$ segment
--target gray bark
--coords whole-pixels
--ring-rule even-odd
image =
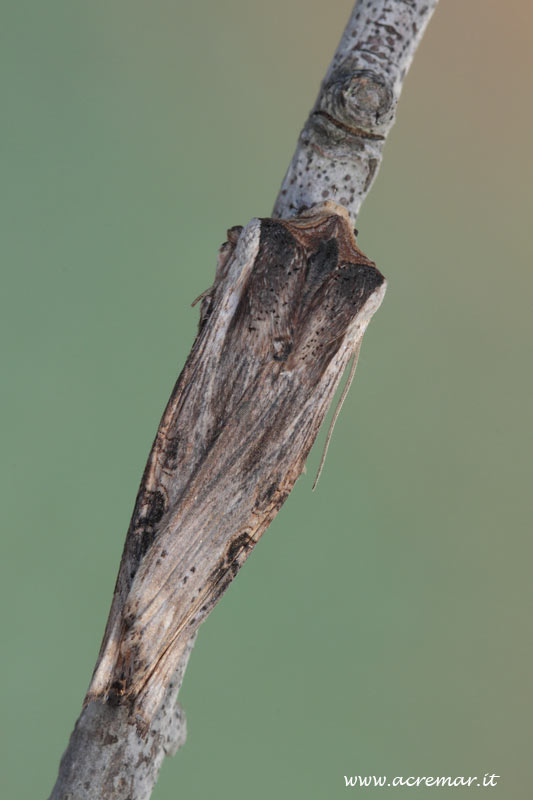
[[[58,778],[51,795],[54,800],[109,800],[149,798],[156,782],[164,756],[173,755],[186,740],[186,722],[184,713],[177,700],[189,656],[194,644],[192,636],[168,688],[163,702],[146,737],[140,735],[136,726],[131,724],[127,707],[113,706],[98,700],[91,701],[83,710],[71,735],[68,746],[60,762]]]
[[[316,102],[300,135],[295,153],[286,174],[274,208],[274,216],[287,217],[299,214],[303,208],[310,207],[327,199],[346,207],[354,223],[362,202],[374,180],[381,162],[384,143],[395,119],[396,109],[403,83],[417,47],[437,4],[436,0],[360,0],[355,6],[321,87]]]
[[[332,199],[346,208],[353,223],[380,165],[384,141],[394,121],[396,107],[405,76],[424,30],[436,6],[437,0],[361,0],[356,4],[298,144],[275,205],[273,216],[283,218],[300,216],[302,211]],[[185,740],[185,718],[176,701],[196,633],[183,640],[171,682],[165,684],[163,697],[156,714],[138,721],[131,705],[122,704],[119,696],[111,703],[112,693],[89,695],[60,764],[58,779],[51,795],[52,800],[145,800],[150,796],[164,757],[174,753]],[[358,346],[367,321],[358,317],[338,347],[329,375],[327,396],[323,396],[313,424],[313,431],[317,430],[327,407],[326,400],[337,385],[350,356]],[[259,535],[274,515],[299,473],[293,470],[278,505],[261,524]],[[302,445],[297,466],[300,471],[313,436]],[[125,604],[128,587],[118,585],[120,603]],[[366,311],[367,318],[380,302],[380,291]],[[106,682],[101,673],[108,668],[100,659],[99,679],[102,687]],[[107,633],[113,638],[115,629],[108,624]],[[116,668],[116,661],[109,663],[109,672]],[[196,447],[196,440],[189,442],[189,449]],[[129,542],[135,532],[130,527]]]

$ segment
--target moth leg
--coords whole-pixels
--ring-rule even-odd
[[[354,378],[359,357],[361,342],[360,339],[354,351],[352,363],[349,375],[341,396],[338,403],[329,427],[323,452],[315,480],[313,484],[312,491],[314,491],[317,485],[322,472],[334,428],[345,400]]]

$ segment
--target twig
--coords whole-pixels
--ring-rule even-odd
[[[289,217],[328,198],[346,207],[354,223],[362,202],[374,180],[381,162],[383,146],[395,119],[396,108],[404,81],[417,47],[437,4],[437,0],[361,0],[356,3],[312,110],[299,138],[296,150],[285,177],[274,208],[274,216]]]
[[[51,800],[145,800],[150,797],[164,756],[175,752],[185,739],[185,718],[176,700],[199,623],[209,612],[279,508],[300,473],[343,370],[358,346],[369,318],[383,297],[384,279],[357,248],[346,220],[353,222],[380,164],[384,141],[392,125],[404,77],[438,0],[361,0],[356,4],[298,145],[274,208],[275,218],[299,217],[294,224],[252,221],[241,236],[234,229],[221,253],[214,288],[203,297],[200,332],[165,414],[149,460],[130,527],[110,617],[91,690],[61,762]],[[263,287],[275,285],[278,262],[268,254],[281,237],[284,243],[278,254],[287,268],[286,248],[293,248],[294,265],[302,257],[308,265],[305,279],[296,278],[288,289],[287,271],[266,329],[249,324]],[[266,377],[277,382],[266,398],[254,397],[263,413],[255,416],[242,398]],[[170,586],[161,566],[162,540],[178,548],[171,556],[176,581]],[[195,582],[205,594],[195,613],[180,608]],[[164,613],[152,637],[145,632],[155,619],[154,602],[162,597]],[[226,413],[234,405],[231,430],[210,409],[210,403]],[[327,340],[309,347],[309,331],[320,331],[328,327]],[[328,199],[342,205],[316,209],[304,218],[301,212]],[[226,520],[220,510],[210,513],[212,503],[231,503]],[[195,556],[183,556],[183,541],[196,542]],[[291,317],[272,322],[282,307],[292,304]],[[201,530],[209,528],[208,547],[198,533],[198,517],[204,514]],[[252,362],[241,369],[247,347],[256,348]],[[321,247],[332,240],[345,261]],[[232,376],[224,375],[236,347],[241,361],[232,361]],[[339,290],[338,278],[349,282],[350,294]],[[236,406],[235,385],[244,380]],[[243,458],[249,466],[249,478],[243,478]],[[150,664],[142,659],[147,651],[156,657]],[[180,458],[181,484],[176,472],[176,458]],[[268,435],[258,442],[258,431],[266,428]],[[249,331],[237,330],[245,319]],[[314,273],[311,298],[309,276]],[[192,575],[191,563],[201,567]],[[205,398],[195,407],[194,397]],[[146,635],[137,637],[139,625]],[[233,389],[228,395],[228,376]]]

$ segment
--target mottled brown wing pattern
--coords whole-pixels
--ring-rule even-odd
[[[129,702],[137,718],[147,725],[153,716],[185,646],[227,586],[287,496],[298,477],[342,373],[385,289],[384,277],[358,249],[344,211],[330,203],[294,220],[253,220],[244,230],[234,231],[221,250],[215,283],[203,296],[199,336],[165,411],[143,479],[129,530],[111,612],[88,698],[98,696],[117,703]]]

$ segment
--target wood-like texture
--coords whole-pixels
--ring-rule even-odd
[[[384,140],[393,123],[397,100],[410,62],[438,0],[358,0],[298,145],[275,205],[274,217],[289,218],[330,198],[348,210],[275,228],[281,223],[251,221],[235,246],[240,230],[234,228],[220,254],[215,284],[202,301],[200,333],[167,409],[139,491],[101,652],[85,704],[63,758],[51,800],[148,800],[165,755],[174,752],[185,740],[185,719],[175,700],[195,637],[195,631],[280,506],[296,480],[343,371],[383,293],[384,285],[372,264],[359,253],[346,272],[348,292],[343,293],[332,274],[341,272],[344,247],[354,247],[347,239],[347,217],[353,223],[379,166]],[[277,237],[290,237],[289,249],[307,253],[296,275],[288,275],[286,255],[278,260]],[[270,408],[256,401],[262,380],[269,385]],[[286,314],[273,297],[287,279]],[[322,242],[308,240],[309,228],[324,226]],[[268,241],[260,259],[261,237],[270,226]],[[223,380],[222,364],[232,371],[232,381]],[[330,239],[339,240],[339,254],[331,253]],[[184,409],[193,431],[175,413]],[[252,422],[256,441],[239,417]],[[206,552],[203,531],[209,531],[210,551]],[[331,335],[321,337],[321,318]],[[225,423],[214,411],[223,408]],[[224,495],[229,504],[223,507],[218,499]],[[201,403],[202,391],[210,403]]]
[[[167,689],[165,698],[154,719],[147,735],[141,736],[136,725],[132,725],[129,710],[126,706],[116,706],[97,700],[91,701],[84,709],[77,722],[66,750],[61,760],[58,779],[51,795],[52,800],[147,800],[151,794],[165,756],[174,754],[186,739],[186,724],[184,712],[176,700],[194,641],[194,635],[189,641],[182,655],[181,661]]]
[[[355,6],[321,87],[316,102],[300,135],[295,153],[286,174],[274,208],[274,216],[287,217],[297,215],[302,209],[330,199],[344,206],[355,224],[361,204],[377,174],[386,138],[394,122],[397,105],[405,76],[438,0],[360,0]]]
[[[129,706],[141,731],[147,731],[187,643],[222,594],[290,492],[303,467],[345,367],[385,292],[384,277],[357,247],[345,210],[330,203],[289,221],[268,219],[251,221],[244,230],[232,229],[220,253],[215,283],[203,299],[199,334],[164,414],[146,468],[129,529],[106,633],[87,701],[98,699]]]

